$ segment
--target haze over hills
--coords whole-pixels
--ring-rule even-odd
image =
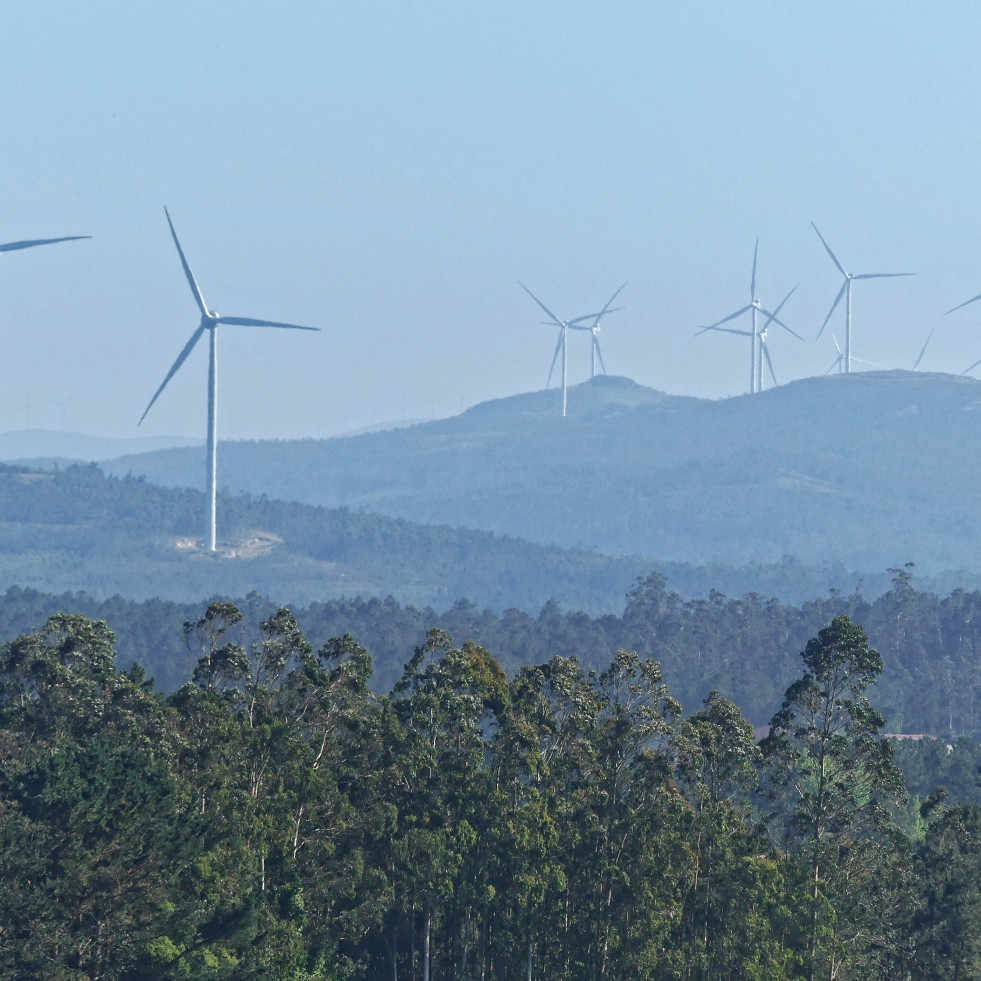
[[[95,437],[73,432],[59,432],[41,429],[22,430],[0,433],[0,461],[50,461],[54,460],[96,462],[115,458],[124,454],[143,453],[178,447],[195,447],[203,445],[203,440],[177,436],[156,436],[125,438]]]
[[[807,564],[840,562],[850,569],[878,570],[910,560],[926,575],[954,569],[981,571],[981,383],[972,378],[890,370],[805,379],[758,394],[717,401],[670,396],[619,377],[599,377],[569,390],[569,417],[559,416],[560,393],[554,389],[483,403],[456,417],[393,431],[339,439],[223,443],[219,481],[232,490],[515,535],[531,541],[688,563],[773,563],[790,554]],[[109,472],[142,474],[152,481],[173,486],[202,486],[201,450],[175,449],[120,458],[104,465]]]

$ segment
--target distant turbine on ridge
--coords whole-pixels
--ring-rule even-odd
[[[217,328],[219,324],[309,330],[320,329],[291,324],[250,318],[221,316],[208,308],[181,247],[166,207],[166,217],[188,282],[201,314],[200,322],[150,401],[139,421],[141,423],[165,387],[181,366],[206,330],[210,332],[208,392],[207,467],[208,511],[208,546],[211,551],[216,551],[217,425]]]
[[[829,375],[837,369],[837,374],[844,374],[844,369],[845,355],[840,346],[835,335],[831,334],[837,353],[837,358],[827,370],[824,374]],[[884,368],[881,364],[853,357],[851,361],[877,368]],[[918,358],[913,370],[915,371],[920,359]],[[921,352],[921,358],[926,346],[926,344]]]
[[[812,220],[811,224],[835,265],[845,279],[817,336],[819,338],[843,296],[846,296],[846,319],[845,348],[843,358],[843,367],[844,373],[849,373],[851,362],[859,360],[851,357],[851,290],[853,281],[866,279],[906,277],[915,275],[915,273],[898,273],[854,274],[848,273],[830,248],[817,228],[816,224]]]
[[[596,371],[596,361],[598,357],[603,373],[606,374],[605,364],[603,360],[598,339],[598,334],[600,330],[600,323],[603,316],[610,311],[611,305],[622,290],[626,285],[625,281],[613,295],[601,311],[596,316],[594,323],[590,327],[576,324],[569,324],[573,329],[585,331],[589,331],[591,335],[591,379],[595,377]]]
[[[524,284],[519,282],[520,286],[551,319],[547,325],[559,327],[558,339],[546,383],[547,388],[560,351],[562,355],[562,417],[567,416],[567,329],[592,330],[591,327],[580,326],[586,321],[594,320],[597,327],[601,318],[606,314],[622,309],[617,307],[611,309],[609,305],[620,291],[619,290],[604,308],[598,313],[592,313],[570,320],[562,321],[533,294]]]
[[[751,277],[751,299],[750,303],[717,322],[707,326],[703,326],[698,333],[709,331],[727,332],[751,337],[751,367],[750,394],[763,390],[763,372],[762,368],[764,348],[757,325],[757,316],[760,312],[768,318],[763,330],[771,323],[776,323],[801,341],[803,338],[779,319],[777,315],[782,307],[797,288],[796,285],[788,294],[773,313],[763,308],[756,294],[756,278],[758,247],[758,238],[755,245]],[[720,326],[738,318],[747,312],[751,312],[751,329],[747,331],[733,328],[727,328]]]

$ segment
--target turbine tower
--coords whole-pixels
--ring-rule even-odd
[[[585,321],[595,320],[597,326],[600,319],[607,313],[615,312],[623,308],[610,308],[609,303],[598,313],[592,313],[565,321],[561,320],[534,295],[524,284],[519,282],[520,286],[551,319],[546,324],[559,327],[559,334],[546,385],[548,387],[560,350],[562,357],[562,417],[567,416],[567,329],[591,330],[589,327],[581,326]]]
[[[891,278],[912,276],[916,273],[898,273],[852,274],[848,273],[830,248],[817,228],[816,224],[812,220],[811,224],[835,265],[845,279],[817,336],[819,338],[843,296],[846,298],[846,317],[845,346],[842,365],[844,373],[850,373],[852,361],[860,360],[851,357],[851,290],[853,281],[878,278]]]
[[[758,238],[755,245],[751,277],[750,303],[713,324],[702,327],[698,333],[714,330],[749,336],[751,341],[751,365],[750,390],[751,394],[762,390],[762,356],[757,317],[760,312],[767,317],[766,326],[772,323],[776,323],[802,341],[804,339],[780,320],[777,314],[795,290],[796,286],[788,293],[775,312],[771,312],[763,308],[756,294],[756,280],[758,245]],[[751,329],[747,331],[731,328],[727,328],[720,326],[736,319],[751,311]]]
[[[319,329],[291,324],[251,318],[222,316],[208,308],[181,247],[168,212],[165,208],[168,224],[192,293],[201,313],[200,322],[150,401],[139,421],[141,423],[163,390],[182,365],[207,329],[209,334],[208,416],[207,441],[207,485],[208,507],[207,538],[209,551],[215,551],[217,542],[216,527],[217,453],[217,331],[219,324],[309,330]]]

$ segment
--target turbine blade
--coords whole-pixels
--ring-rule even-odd
[[[184,271],[189,283],[193,294],[203,316],[210,318],[211,314],[207,307],[203,296],[190,268],[180,244],[173,225],[166,207],[165,212],[176,247],[179,254]]]
[[[764,331],[770,323],[776,323],[780,326],[799,339],[803,340],[803,338],[783,322],[776,316],[776,312],[772,313],[761,307],[759,311],[768,317],[763,329]]]
[[[552,319],[555,325],[561,326],[563,322],[537,298],[524,284],[519,282],[519,284],[525,291]]]
[[[772,379],[775,386],[779,385],[775,375],[770,354],[764,338],[761,338],[762,348],[770,373]]]
[[[846,279],[835,299],[817,335],[816,339],[820,337],[839,303],[844,295],[848,285],[849,280]]]
[[[754,254],[751,278],[751,301],[755,301],[756,297],[756,278],[757,266],[758,244],[759,240],[757,237],[754,249]]]
[[[604,374],[608,374],[602,356],[598,339],[594,333],[593,338],[593,344],[602,369]]]
[[[832,364],[827,370],[824,374],[825,376],[829,374],[833,371],[840,365],[843,358],[842,356],[839,356]]]
[[[222,316],[216,319],[217,323],[242,326],[253,326],[296,329],[311,331],[319,331],[320,328],[302,326],[288,323],[276,322],[258,319],[237,317],[228,317]]]
[[[733,328],[729,328],[712,325],[713,326],[704,327],[694,335],[698,336],[702,333],[709,331],[726,332],[743,336],[752,336],[752,332]]]
[[[980,364],[981,364],[981,359],[980,359],[974,363],[962,372],[961,375],[964,375],[968,373]]]
[[[916,371],[921,361],[936,328],[935,326],[929,333],[917,358],[913,366],[913,371]]]
[[[621,311],[625,307],[615,307],[617,308],[605,309],[597,313],[592,313],[578,317],[572,320],[566,322],[568,326],[573,326],[579,324],[583,321],[595,319],[596,323],[594,326],[599,322],[600,318],[606,314]],[[590,326],[584,329],[591,329]]]
[[[577,327],[576,329],[591,329],[599,327],[601,318],[608,313],[615,312],[624,309],[623,307],[611,308],[612,303],[627,284],[626,280],[616,291],[604,306],[600,312],[594,315],[591,314],[576,318],[568,323],[569,326],[574,326],[585,320],[595,318],[595,322],[590,327],[582,328]]]
[[[546,384],[546,389],[549,387],[550,381],[562,346],[564,334],[564,330],[560,328],[558,340],[550,367]]]
[[[980,299],[981,299],[981,293],[945,312],[948,314],[960,309]]]
[[[195,331],[190,339],[182,350],[161,384],[150,401],[146,409],[140,419],[138,425],[142,423],[152,406],[168,383],[180,368],[203,333],[206,328],[202,323]]]
[[[0,252],[13,251],[38,246],[74,240],[85,239],[90,239],[92,236],[71,236],[57,238],[37,240],[27,240],[8,243],[0,245]]]
[[[717,327],[722,324],[732,320],[740,316],[752,308],[752,304],[751,303],[717,322],[702,329],[712,329]]]
[[[835,335],[833,333],[832,336],[838,355],[839,362],[844,357],[843,353]]]
[[[860,280],[876,278],[890,278],[915,276],[917,273],[881,273],[879,274],[861,274],[853,276],[852,279]]]
[[[833,252],[830,248],[817,228],[816,224],[812,220],[811,224],[834,263],[843,276],[848,277],[848,274]]]
[[[627,281],[624,281],[611,297],[600,313],[600,316],[605,315],[605,313],[610,312],[610,307],[624,287],[627,285]]]
[[[774,312],[778,314],[784,305],[798,288],[799,284],[796,284],[788,293],[781,302],[776,308]]]

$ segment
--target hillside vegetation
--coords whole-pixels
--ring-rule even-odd
[[[752,594],[728,598],[717,592],[704,599],[687,599],[668,589],[658,574],[637,582],[628,594],[623,614],[592,617],[547,603],[534,615],[513,608],[500,614],[461,600],[442,612],[377,598],[327,601],[292,607],[294,615],[308,637],[318,646],[348,633],[359,639],[374,661],[374,685],[380,692],[396,684],[408,652],[423,642],[428,629],[437,628],[488,649],[509,675],[556,655],[577,656],[584,668],[599,670],[622,648],[659,661],[665,678],[686,712],[694,709],[707,691],[715,689],[739,704],[750,722],[761,726],[779,707],[781,694],[795,674],[797,654],[821,625],[842,614],[861,624],[887,661],[875,695],[890,732],[936,735],[952,742],[959,738],[981,739],[981,593],[958,590],[944,597],[914,589],[907,569],[898,569],[889,592],[871,601],[859,593],[826,595],[797,606]],[[82,594],[52,595],[16,588],[0,597],[0,636],[14,636],[62,610],[114,624],[123,668],[139,661],[162,689],[172,691],[191,679],[196,658],[183,640],[182,624],[200,617],[205,601],[182,603],[95,598]],[[245,623],[256,624],[273,613],[279,604],[254,593],[235,601],[245,615]],[[257,636],[235,633],[234,641],[248,647]]]
[[[637,559],[610,558],[581,551],[539,546],[491,534],[441,526],[423,527],[401,520],[237,495],[220,497],[221,547],[215,555],[200,547],[203,499],[198,491],[160,488],[134,478],[110,479],[92,464],[51,473],[0,465],[0,589],[16,584],[55,592],[83,590],[99,598],[119,594],[131,598],[198,599],[219,593],[242,595],[254,590],[302,604],[339,596],[394,595],[404,602],[447,606],[464,595],[500,610],[512,606],[536,609],[551,598],[597,612],[620,607],[625,590],[649,565]]]
[[[981,382],[946,375],[890,371],[805,379],[755,395],[716,401],[667,396],[621,378],[599,377],[569,390],[569,418],[560,418],[558,392],[541,392],[480,404],[457,417],[389,432],[329,440],[222,443],[221,482],[233,490],[377,512],[416,521],[472,527],[538,542],[701,565],[715,562],[739,567],[793,556],[803,564],[840,563],[849,570],[877,570],[910,559],[929,574],[958,569],[981,571],[981,452]],[[114,474],[139,473],[168,486],[201,487],[203,472],[200,451],[174,450],[119,459],[106,465]]]
[[[732,592],[757,591],[794,600],[822,594],[832,587],[850,591],[861,576],[836,565],[806,567],[789,559],[772,566],[703,567],[633,557],[609,557],[583,550],[536,545],[507,536],[268,499],[222,494],[219,503],[220,550],[214,556],[201,549],[204,504],[199,491],[154,486],[139,478],[109,478],[92,465],[45,472],[0,464],[0,589],[18,585],[56,593],[82,590],[96,597],[159,598],[194,601],[217,594],[243,596],[253,590],[296,605],[340,597],[394,596],[401,602],[444,609],[463,597],[499,612],[512,607],[535,612],[548,600],[596,614],[621,610],[625,593],[637,577],[659,569],[679,591],[696,596],[717,587]],[[888,587],[887,575],[865,576],[866,589],[872,594]]]

